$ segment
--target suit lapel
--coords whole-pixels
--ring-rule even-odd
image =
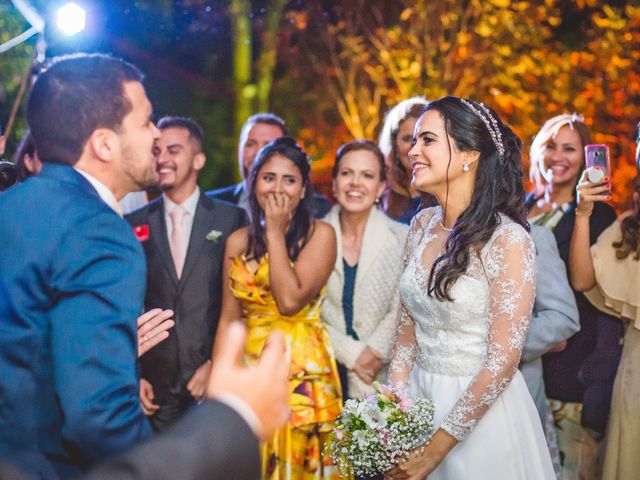
[[[215,206],[208,200],[204,194],[201,194],[196,209],[187,251],[183,272],[179,282],[179,292],[197,263],[198,258],[202,249],[206,244],[207,241],[206,236],[213,227],[215,220]]]
[[[175,286],[178,284],[178,280],[170,249],[169,241],[167,235],[167,230],[164,215],[164,208],[162,198],[150,207],[149,218],[149,226],[151,234],[151,240],[155,242],[156,248]]]

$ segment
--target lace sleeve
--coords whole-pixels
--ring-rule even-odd
[[[406,384],[414,364],[416,356],[416,339],[414,329],[414,322],[404,304],[400,295],[400,302],[397,332],[392,351],[389,373],[389,382],[392,384]],[[429,209],[422,211],[413,219],[405,248],[404,259],[404,263],[405,271],[410,258],[423,236],[423,229],[421,219],[429,214]]]
[[[525,340],[535,295],[535,248],[530,236],[518,224],[509,224],[501,228],[482,252],[482,259],[489,287],[487,354],[483,367],[475,376],[452,410],[444,420],[441,427],[459,441],[463,440],[510,383],[517,370]]]

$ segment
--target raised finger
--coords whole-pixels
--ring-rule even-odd
[[[284,206],[285,210],[290,214],[294,213],[292,211],[292,200],[290,196],[286,194],[284,194],[284,200],[283,198]]]
[[[143,407],[150,411],[156,411],[159,407],[159,406],[153,403],[152,399],[145,397],[147,396],[142,396],[141,401]]]
[[[152,316],[147,317],[142,324],[138,321],[138,330],[139,336],[145,336],[150,337],[149,333],[155,328],[167,320],[171,319],[174,314],[173,310],[169,309],[163,310],[159,309],[155,309],[146,313],[157,312]]]
[[[284,192],[280,192],[280,196],[281,208],[285,210],[285,211],[289,211],[290,199],[290,197]]]
[[[271,195],[272,204],[272,208],[273,210],[277,210],[279,206],[279,196],[278,192],[272,192]]]
[[[139,344],[138,351],[138,357],[140,357],[157,345],[163,341],[170,335],[166,331],[146,340],[143,338]]]
[[[166,320],[155,327],[146,334],[146,338],[150,339],[164,332],[166,332],[174,326],[175,322],[172,320]]]
[[[162,312],[162,309],[158,308],[154,308],[139,316],[137,320],[137,324],[138,328],[142,327],[144,324],[153,318],[161,312]]]
[[[194,397],[199,400],[203,398],[205,393],[204,385],[201,383],[198,387],[195,392]]]
[[[273,214],[274,210],[277,208],[275,195],[274,193],[270,193],[266,195],[265,208],[265,213]]]
[[[607,183],[605,184],[601,184],[597,186],[592,186],[592,188],[584,189],[581,191],[583,192],[591,194],[596,194],[601,193],[607,191],[609,191],[610,187],[611,186]]]
[[[580,199],[582,203],[583,202],[586,202],[607,201],[610,199],[610,195],[608,193],[604,195],[581,195]]]

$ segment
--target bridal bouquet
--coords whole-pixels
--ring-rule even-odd
[[[404,387],[396,385],[382,385],[374,382],[376,393],[362,400],[348,399],[330,435],[329,453],[343,476],[347,476],[351,473],[361,476],[371,476],[385,472],[407,457],[410,451],[427,441],[433,433],[433,422],[434,406],[432,401],[425,399],[414,399],[406,391]]]

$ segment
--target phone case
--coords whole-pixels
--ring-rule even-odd
[[[599,183],[605,177],[611,177],[610,172],[610,163],[609,146],[602,144],[589,144],[585,146],[585,167],[588,169],[589,181],[593,183]]]

